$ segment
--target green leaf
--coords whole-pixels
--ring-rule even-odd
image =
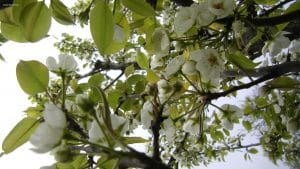
[[[115,19],[116,24],[114,24],[114,31],[112,41],[105,51],[106,54],[112,54],[118,52],[126,46],[128,39],[130,35],[130,27],[126,17],[124,17],[124,15],[122,12],[117,15],[115,14]]]
[[[101,54],[106,54],[106,51],[113,39],[114,32],[114,28],[113,15],[107,4],[103,1],[98,1],[95,5],[95,7],[91,10],[90,15],[90,30],[94,41]]]
[[[13,10],[12,8],[13,12],[12,10],[13,14],[13,17],[16,24],[19,24],[20,22],[20,17],[22,16],[22,12],[25,7],[30,4],[34,2],[37,2],[37,0],[14,0],[13,3]]]
[[[290,89],[299,88],[300,86],[300,81],[298,81],[289,77],[283,76],[281,77],[279,77],[272,80],[268,82],[267,83],[268,87],[272,88],[281,89]]]
[[[126,78],[127,77],[134,73],[135,72],[135,68],[133,64],[131,65],[127,67],[126,66],[125,73]]]
[[[114,90],[110,92],[109,91],[107,99],[110,106],[114,109],[116,109],[118,105],[119,101],[120,93],[118,90]]]
[[[147,71],[146,80],[151,83],[157,83],[155,82],[159,81],[160,78],[159,77],[155,72],[149,69]]]
[[[75,169],[72,164],[68,163],[56,163],[55,166],[56,169]]]
[[[7,39],[17,42],[25,42],[28,40],[26,40],[22,31],[21,27],[11,24],[5,23],[2,22],[1,25],[1,32],[3,36]]]
[[[236,51],[238,52],[233,53],[229,55],[228,56],[228,60],[231,62],[235,65],[243,70],[247,70],[255,68],[259,63],[255,63],[251,60],[249,59],[240,52]]]
[[[242,124],[247,131],[250,131],[252,128],[252,126],[250,122],[248,121],[243,121]]]
[[[248,152],[252,154],[257,154],[258,152],[259,151],[255,148],[250,148],[252,149],[248,149]]]
[[[155,11],[154,10],[151,6],[151,5],[146,2],[144,1],[146,0],[121,0],[121,3],[126,7],[132,11],[143,16],[150,17],[148,16],[153,16],[155,15]]]
[[[96,74],[95,74],[89,78],[88,83],[89,85],[100,86],[103,81],[105,80],[104,75],[103,75],[99,73],[98,73]]]
[[[41,63],[37,61],[20,61],[17,65],[16,71],[17,79],[20,85],[24,92],[30,95],[34,95],[38,93],[46,91],[49,81],[49,72],[46,66]]]
[[[125,145],[126,144],[130,144],[141,143],[145,143],[150,141],[141,137],[123,137]]]
[[[146,70],[149,68],[149,63],[148,59],[144,53],[140,52],[139,51],[135,59],[140,67]]]
[[[101,158],[97,161],[97,166],[102,169],[117,169],[118,165],[118,161],[120,161],[116,158],[112,158],[108,156],[103,154],[102,156],[101,154]]]
[[[27,118],[29,117],[22,119],[10,132],[6,137],[3,142],[2,145],[2,149],[6,154],[11,152],[13,151],[22,145],[26,142],[27,142],[32,133],[34,132],[39,123],[38,120],[37,120],[33,118]]]
[[[50,10],[54,19],[58,22],[65,25],[70,25],[74,24],[74,19],[73,17],[66,6],[59,0],[51,0],[50,6]]]
[[[12,11],[12,7],[10,7],[0,10],[0,20],[2,23],[6,23],[13,24],[14,22],[13,14]]]
[[[35,42],[45,37],[48,32],[50,28],[51,22],[51,15],[49,10],[46,5],[42,2],[34,2],[32,3],[31,3],[25,7],[20,18],[20,22],[22,26],[22,30],[24,34],[25,37],[28,41]]]

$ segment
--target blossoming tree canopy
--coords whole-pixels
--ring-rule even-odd
[[[25,112],[25,117],[15,126],[2,143],[3,154],[9,154],[28,141],[33,145],[32,150],[39,153],[52,152],[57,162],[44,168],[68,169],[91,168],[124,168],[167,169],[205,165],[217,160],[224,160],[228,153],[240,149],[244,152],[244,159],[248,160],[259,151],[255,148],[260,145],[264,154],[274,163],[280,160],[293,167],[299,166],[300,148],[299,134],[300,124],[300,39],[300,2],[295,0],[254,0],[248,1],[224,0],[79,0],[70,8],[59,0],[40,1],[34,0],[1,1],[0,15],[1,27],[1,43],[8,40],[21,43],[28,42],[33,43],[47,37],[53,21],[63,25],[89,27],[92,39],[83,39],[64,33],[59,41],[54,44],[62,54],[58,56],[49,56],[44,64],[36,60],[20,61],[16,68],[16,75],[20,86],[32,102]],[[259,89],[256,93],[249,92],[247,97],[237,101],[241,90],[250,91],[254,88]],[[146,151],[140,152],[135,149],[134,143],[140,143],[146,145]],[[231,99],[231,102],[223,103],[217,100],[221,97]],[[134,131],[141,127],[150,137]],[[83,67],[91,70],[85,74],[79,71]],[[249,143],[248,136],[252,137]]]

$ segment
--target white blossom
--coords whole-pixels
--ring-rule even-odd
[[[33,147],[33,151],[40,153],[44,153],[50,151],[54,146],[58,144],[63,135],[64,129],[66,125],[66,118],[64,112],[61,111],[58,107],[51,103],[46,103],[44,112],[43,116],[45,121],[40,124],[35,131],[31,136],[29,140],[35,147],[34,149]]]
[[[199,28],[203,26],[207,26],[208,25],[213,21],[215,17],[208,9],[207,3],[201,3],[199,4],[193,4],[192,6],[196,12],[196,27]]]
[[[226,129],[231,130],[233,129],[233,123],[231,122],[226,118],[225,118],[221,120],[221,123]]]
[[[162,79],[157,82],[158,92],[158,96],[160,100],[161,103],[165,102],[172,93],[171,92],[170,86],[169,86],[167,81],[164,79]]]
[[[183,129],[184,131],[193,135],[198,135],[200,130],[200,126],[199,122],[195,122],[193,119],[189,119],[188,121],[187,119],[183,125]]]
[[[62,110],[55,105],[51,103],[46,103],[45,106],[44,114],[43,115],[45,122],[49,125],[54,128],[64,128],[66,124],[66,118],[64,112],[62,112]]]
[[[116,24],[114,26],[114,31],[113,40],[119,43],[122,43],[125,39],[125,33],[124,28],[123,28],[120,26]]]
[[[38,153],[45,153],[53,149],[55,145],[57,145],[62,137],[63,135],[63,130],[61,129],[54,128],[47,123],[45,122],[43,122],[37,127],[35,131],[31,136],[29,140],[31,144],[32,144],[35,146],[32,150]]]
[[[151,69],[155,69],[155,68],[163,66],[164,62],[163,64],[162,57],[160,56],[154,55],[152,58],[150,63]]]
[[[152,35],[152,39],[154,54],[158,56],[164,56],[168,54],[169,52],[170,47],[170,43],[169,38],[165,30],[166,29],[160,28],[156,28],[153,34]]]
[[[174,141],[174,139],[176,131],[175,126],[173,122],[169,117],[168,119],[164,120],[162,126],[162,130],[161,130],[166,136],[167,141],[170,143]]]
[[[276,114],[277,112],[277,114],[281,112],[281,109],[279,105],[278,104],[274,104],[273,107],[275,111]]]
[[[46,59],[46,64],[49,70],[52,71],[62,71],[71,72],[76,70],[77,64],[76,60],[71,56],[66,54],[61,54],[58,56],[59,58],[58,64],[54,57],[51,57],[51,56]]]
[[[104,138],[104,134],[103,134],[102,130],[98,124],[96,120],[95,119],[92,123],[90,128],[88,132],[89,137],[89,141],[95,143],[97,143]]]
[[[143,126],[144,129],[149,129],[151,125],[151,121],[153,120],[153,106],[151,102],[150,101],[146,101],[143,106],[141,110],[141,122]]]
[[[179,71],[182,65],[184,64],[185,60],[183,55],[178,55],[180,56],[177,56],[171,60],[165,69],[165,75],[167,78],[174,74],[178,71]]]
[[[184,65],[183,65],[181,70],[183,71],[181,72],[187,75],[191,75],[196,73],[196,68],[195,67],[196,63],[193,61],[186,61],[188,62],[184,63]]]
[[[98,124],[96,120],[93,120],[93,121],[90,128],[88,133],[89,137],[89,141],[90,141],[94,143],[98,143],[103,141],[105,137],[104,138],[104,133],[103,133],[102,128],[104,129],[104,123],[102,119],[100,121],[99,119],[100,125],[103,125],[103,127],[101,128]],[[113,114],[110,115],[110,116],[112,127],[112,129],[116,131],[116,130],[120,131],[119,135],[124,135],[129,126],[128,121],[124,118],[120,116]]]
[[[206,49],[198,50],[191,52],[190,56],[191,60],[197,61],[196,62],[196,69],[200,72],[201,76],[201,80],[204,82],[209,82],[216,87],[217,86],[219,85],[220,77],[222,71],[223,73],[224,69],[224,62],[220,57],[216,50],[211,48]]]
[[[194,24],[196,20],[196,16],[197,14],[195,8],[191,7],[183,7],[179,9],[179,10],[176,14],[174,22],[174,27],[175,31],[178,36],[181,36],[191,28]]]
[[[294,40],[292,41],[291,42],[289,47],[289,51],[291,54],[292,55],[291,60],[299,60],[300,56],[300,41],[298,40]]]
[[[235,1],[233,0],[207,0],[208,6],[209,11],[215,15],[219,18],[222,18],[228,16],[233,10],[235,6]]]
[[[279,36],[268,45],[268,51],[269,51],[271,56],[275,56],[279,54],[282,50],[282,49],[287,48],[290,44],[290,40],[281,33]]]
[[[287,122],[286,128],[288,129],[286,130],[293,134],[294,133],[298,131],[299,129],[299,125],[300,125],[298,120],[296,119],[298,118],[290,118]]]

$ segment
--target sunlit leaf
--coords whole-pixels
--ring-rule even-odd
[[[13,3],[13,10],[12,8],[13,12],[12,10],[13,14],[13,17],[16,24],[19,24],[20,22],[20,18],[22,14],[23,9],[29,4],[35,2],[37,2],[37,0],[14,0]]]
[[[146,1],[144,0],[121,0],[122,4],[129,9],[134,12],[143,16],[150,17],[148,16],[153,16],[155,15],[155,11],[154,10],[151,6],[150,4],[146,3]]]
[[[140,52],[138,52],[135,59],[136,59],[137,62],[140,67],[144,69],[148,69],[149,67],[149,63],[148,59],[144,53]]]
[[[144,143],[151,141],[146,139],[145,139],[141,137],[124,137],[123,140],[124,138],[124,143],[127,144]]]
[[[73,17],[66,6],[59,0],[51,0],[50,6],[50,10],[54,19],[58,22],[65,25],[69,25],[74,24],[74,19]]]
[[[246,70],[255,68],[258,64],[259,63],[254,63],[253,61],[249,59],[240,52],[237,52],[233,53],[229,55],[228,56],[228,60],[238,67],[242,69],[242,70]]]
[[[109,156],[105,155],[101,155],[100,159],[97,162],[97,166],[102,169],[117,169],[118,165],[117,165],[119,160],[115,158],[110,158]]]
[[[159,76],[153,71],[149,69],[147,71],[146,80],[151,83],[155,83],[160,80]]]
[[[113,15],[109,7],[105,2],[106,1],[97,1],[94,8],[91,10],[90,15],[90,30],[94,41],[101,54],[106,54],[106,51],[113,39],[114,32],[114,28]]]
[[[28,5],[23,9],[22,14],[20,17],[20,22],[22,26],[22,30],[26,39],[29,41],[34,42],[39,40],[45,37],[47,34],[50,28],[51,22],[51,16],[50,12],[48,8],[44,3],[45,2],[33,2]]]
[[[247,131],[250,131],[252,128],[251,123],[248,121],[243,121],[242,124]]]
[[[290,78],[291,77],[281,76],[283,77],[279,77],[272,80],[268,82],[267,83],[268,87],[272,88],[281,89],[290,89],[299,88],[300,86],[300,81]]]
[[[18,42],[25,42],[28,40],[26,40],[22,31],[21,27],[11,24],[5,23],[1,23],[1,32],[3,36],[7,39]]]
[[[257,154],[258,152],[259,151],[255,148],[250,148],[252,149],[248,149],[248,152],[252,154]]]
[[[46,66],[41,63],[37,61],[20,61],[17,66],[16,71],[17,79],[20,85],[24,92],[30,95],[34,95],[38,93],[46,91],[49,81],[49,72]]]
[[[29,138],[34,131],[36,127],[37,127],[39,123],[36,119],[32,118],[24,118],[14,127],[6,137],[3,142],[2,145],[2,149],[6,154],[11,152],[13,151],[22,145],[26,142],[27,142]]]

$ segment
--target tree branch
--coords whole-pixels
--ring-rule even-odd
[[[290,2],[295,1],[293,0],[285,0],[283,1],[282,1],[268,10],[264,11],[263,13],[259,15],[260,17],[264,16],[268,16],[269,14],[273,12],[277,9]]]
[[[290,61],[292,62],[287,62],[280,64],[272,66],[263,67],[251,70],[247,70],[247,75],[244,71],[238,70],[232,70],[224,71],[222,75],[221,76],[225,78],[228,77],[241,77],[245,76],[256,77],[260,77],[269,74],[273,72],[278,72],[282,74],[300,72],[300,61]]]

